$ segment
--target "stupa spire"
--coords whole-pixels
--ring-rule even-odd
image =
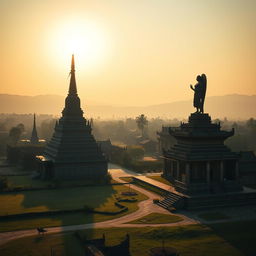
[[[72,54],[71,66],[70,77],[69,93],[71,95],[76,95],[77,93],[76,81],[75,76],[75,65],[74,54]]]
[[[62,112],[63,116],[68,117],[73,117],[77,116],[76,117],[80,116],[81,117],[83,116],[83,112],[81,108],[80,107],[80,100],[77,93],[77,89],[75,75],[75,64],[74,55],[73,53],[71,62],[70,81],[68,94],[65,100],[65,107]]]
[[[30,141],[32,145],[33,144],[37,144],[39,143],[39,139],[37,134],[36,123],[36,116],[34,112],[33,127],[33,128]]]

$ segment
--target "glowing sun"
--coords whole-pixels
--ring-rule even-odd
[[[87,21],[79,20],[73,20],[65,23],[59,24],[54,28],[53,33],[51,37],[51,43],[54,53],[57,55],[58,59],[67,63],[67,59],[69,61],[72,54],[75,54],[76,61],[81,66],[88,68],[99,65],[103,60],[106,56],[108,52],[108,45],[107,38],[102,28],[98,25]]]

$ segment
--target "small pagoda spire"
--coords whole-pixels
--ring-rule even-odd
[[[30,141],[31,144],[37,144],[39,143],[39,139],[37,134],[36,123],[36,115],[34,114],[33,128]]]
[[[72,54],[71,66],[70,77],[71,75],[70,80],[69,91],[69,95],[77,95],[76,79],[75,78],[75,65],[74,54]]]

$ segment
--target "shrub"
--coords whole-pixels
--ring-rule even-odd
[[[141,159],[143,158],[145,151],[143,147],[141,146],[135,145],[131,145],[133,146],[128,146],[127,148],[127,152],[130,156],[131,158],[136,160]]]
[[[126,207],[125,206],[117,202],[115,202],[115,205],[121,209]]]
[[[130,166],[132,162],[132,158],[128,152],[123,152],[122,157],[122,161],[123,165],[129,167]]]
[[[85,212],[89,213],[94,212],[94,208],[93,208],[89,206],[85,205],[83,208]]]
[[[2,176],[0,176],[0,191],[2,191],[8,187],[8,182],[6,177]]]

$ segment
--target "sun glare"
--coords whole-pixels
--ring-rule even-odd
[[[57,25],[54,29],[53,34],[51,38],[51,43],[55,55],[58,61],[64,61],[66,66],[66,61],[70,59],[71,54],[75,54],[75,58],[80,67],[84,67],[88,69],[98,66],[102,63],[108,52],[107,42],[107,38],[102,28],[96,24],[91,23],[85,21],[77,20]]]

